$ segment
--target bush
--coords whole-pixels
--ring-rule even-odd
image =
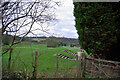
[[[3,79],[6,78],[10,78],[14,80],[20,79],[25,80],[28,78],[30,78],[30,76],[26,75],[28,74],[22,71],[13,71],[15,72],[11,71],[3,71],[3,77],[2,75]]]
[[[2,36],[2,43],[5,45],[9,45],[10,44],[12,40],[12,36],[11,36],[7,34],[6,34]]]
[[[70,47],[74,47],[75,45],[74,44],[70,44]]]
[[[47,40],[47,47],[58,47],[58,43],[56,39],[54,38],[50,38],[48,39]]]
[[[59,46],[67,46],[67,44],[63,42],[59,42],[58,45]]]

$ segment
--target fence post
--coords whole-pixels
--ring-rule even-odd
[[[37,76],[37,57],[38,53],[36,51],[35,53],[35,79]]]
[[[35,62],[33,66],[34,69],[33,74],[33,78],[37,78],[37,57],[38,53],[36,51],[35,53]]]
[[[77,66],[77,70],[76,68],[77,72],[77,77],[79,77],[80,79],[81,75],[81,56],[82,52],[78,52],[78,54],[76,58]]]
[[[55,77],[58,77],[59,65],[58,53],[57,55],[56,53],[56,59],[57,57],[56,64],[56,70]]]
[[[86,56],[83,52],[82,54],[82,66],[81,71],[82,69],[81,73],[81,77],[85,77],[86,65],[86,59],[85,58]]]
[[[94,70],[94,55],[92,55],[92,57],[93,61],[91,61],[92,63],[91,71],[91,75],[92,77],[93,73],[92,71]]]
[[[56,64],[57,68],[57,74],[59,70],[59,65],[58,54],[57,57],[57,66]]]
[[[78,60],[78,55],[76,55],[76,68],[77,78],[79,75],[79,71]]]
[[[8,69],[10,72],[10,68],[11,60],[11,56],[13,49],[12,47],[10,50],[10,52],[8,64]]]

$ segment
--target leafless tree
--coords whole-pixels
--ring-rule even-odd
[[[1,6],[0,11],[2,12],[2,16],[1,20],[2,24],[2,35],[8,33],[13,35],[12,43],[11,44],[7,50],[3,52],[2,52],[1,56],[2,55],[9,51],[11,47],[15,44],[20,43],[23,39],[25,37],[29,34],[31,33],[31,34],[35,35],[33,31],[40,30],[46,32],[46,29],[45,31],[43,26],[41,26],[45,23],[48,23],[53,21],[57,19],[55,17],[54,10],[56,5],[59,5],[59,2],[56,2],[52,0],[39,0],[39,3],[38,1],[32,2],[22,2],[24,1],[16,2],[3,2]],[[20,36],[22,38],[18,41],[16,41],[16,36]],[[39,24],[39,27],[38,28],[34,27],[34,24]]]

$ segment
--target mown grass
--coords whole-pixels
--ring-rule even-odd
[[[38,41],[38,42],[42,40],[46,40],[46,38],[33,38],[32,40]]]
[[[79,48],[75,47],[72,48],[68,46],[64,47],[48,48],[47,49],[47,45],[43,44],[40,44],[30,43],[23,42],[14,46],[13,47],[12,57],[11,66],[11,70],[18,71],[26,71],[27,69],[27,72],[31,72],[33,71],[32,64],[33,62],[34,64],[34,59],[35,55],[34,57],[36,50],[38,53],[39,58],[38,56],[37,66],[37,70],[38,74],[40,72],[55,73],[56,71],[56,56],[52,56],[55,54],[63,54],[71,57],[75,57],[74,56],[67,53],[63,52],[63,50],[71,50],[72,52],[76,52],[80,51]],[[67,60],[65,59],[59,58],[59,72],[63,72],[68,71],[68,68],[72,67],[76,67],[76,62],[71,60]],[[3,70],[7,70],[9,55],[10,52],[9,52],[5,54],[4,54],[2,58],[3,59],[2,64]],[[5,46],[2,47],[5,48]]]

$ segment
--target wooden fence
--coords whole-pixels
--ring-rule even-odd
[[[77,65],[76,70],[78,77],[84,77],[86,75],[93,76],[91,77],[104,78],[120,78],[120,62],[115,61],[111,61],[99,59],[95,59],[94,57],[86,57],[84,53],[83,52],[81,56],[77,56],[76,59]],[[79,59],[78,61],[78,57],[80,57]],[[78,64],[79,62],[79,66]]]
[[[32,78],[37,78],[37,59],[40,55],[39,56],[37,50],[34,55],[35,55],[35,59],[32,63],[33,72],[32,73]],[[10,72],[12,70],[11,67],[11,61],[13,48],[11,48],[10,51],[8,64],[8,71],[5,72]],[[27,69],[27,67],[21,59],[19,59],[21,63],[22,62],[26,68]],[[26,73],[25,76],[27,74],[27,70]],[[14,65],[14,60],[13,63]],[[32,54],[32,56],[33,56],[33,55]],[[12,67],[13,67],[13,66],[12,65]],[[16,72],[17,72],[17,71],[16,70]],[[14,71],[14,73],[15,73],[15,72]],[[18,71],[18,73],[19,73],[19,72]],[[17,77],[18,77],[18,76],[17,75]]]
[[[107,60],[99,59],[94,58],[94,56],[87,56],[82,52],[78,52],[77,54],[75,53],[69,52],[71,51],[63,50],[68,53],[76,56],[76,59],[73,60],[76,60],[76,68],[71,68],[71,66],[69,66],[70,68],[70,70],[74,71],[76,73],[76,77],[78,78],[82,78],[85,77],[86,79],[86,75],[92,78],[92,77],[97,78],[120,78],[120,62],[115,61],[111,61]],[[59,63],[58,65],[59,60],[58,62],[58,57],[57,55],[57,60],[55,61],[57,61],[56,65],[57,63],[56,68],[58,74]]]
[[[76,56],[76,69],[75,67],[76,71],[76,74],[77,78],[82,78],[86,76],[87,75],[92,76],[90,77],[101,78],[120,78],[120,62],[115,61],[111,61],[99,59],[94,58],[94,56],[90,57],[88,57],[83,53],[79,53],[78,51],[78,55],[74,55]],[[35,59],[32,65],[33,69],[34,69],[33,72],[33,78],[37,78],[37,58],[39,57],[37,52],[35,52]],[[57,54],[57,58],[56,62],[57,62],[56,66],[56,70],[57,74],[56,73],[55,77],[59,77],[58,74],[59,76],[58,72],[59,74],[59,68],[58,70],[59,66],[59,61],[58,56]],[[13,49],[12,50],[11,48],[10,53],[8,64],[8,70],[10,71],[11,60],[11,56]]]

